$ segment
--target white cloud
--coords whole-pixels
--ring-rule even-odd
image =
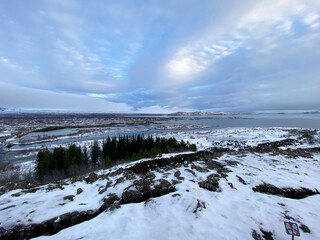
[[[142,113],[154,113],[167,114],[177,112],[191,112],[196,110],[194,109],[188,108],[174,107],[166,106],[155,105],[147,107],[142,107],[138,109],[137,108],[137,112]]]
[[[199,79],[199,75],[209,69],[214,69],[214,63],[219,60],[236,52],[241,46],[248,49],[252,48],[248,44],[253,40],[264,42],[264,45],[257,52],[266,52],[274,49],[279,46],[278,42],[277,35],[293,35],[293,24],[292,20],[297,17],[301,18],[307,13],[311,11],[315,5],[320,5],[312,0],[307,1],[297,0],[278,0],[276,1],[261,1],[255,2],[247,12],[243,12],[241,18],[233,19],[234,24],[225,29],[220,35],[215,33],[214,28],[205,35],[199,35],[198,39],[178,49],[175,55],[170,59],[166,65],[172,78],[168,78],[169,84],[176,84],[182,86],[191,82],[195,83]],[[309,14],[305,21],[312,26],[315,27],[319,16],[315,14]]]
[[[169,62],[166,66],[169,70],[170,76],[168,84],[176,84],[180,86],[191,83],[195,83],[200,77],[199,75],[204,72],[217,60],[232,54],[235,50],[241,46],[240,42],[231,40],[218,42],[219,44],[214,43],[214,39],[206,37],[205,39],[201,39],[197,42],[189,45],[179,50]]]
[[[319,28],[320,26],[320,15],[317,13],[311,12],[313,13],[310,13],[303,19],[305,24],[309,25],[310,28],[315,29]]]
[[[18,65],[14,63],[7,58],[3,57],[0,57],[0,64],[1,64],[6,67],[13,69],[19,68],[18,67]]]
[[[93,97],[78,94],[62,93],[45,90],[41,90],[29,88],[19,87],[18,86],[0,82],[0,100],[1,106],[8,107],[34,108],[41,109],[61,109],[73,111],[103,112],[132,112],[132,107],[124,103],[116,103]]]
[[[108,2],[92,1],[84,2],[59,0],[54,2],[48,1],[44,4],[32,3],[22,3],[18,9],[15,2],[7,1],[0,3],[0,60],[1,84],[9,82],[17,86],[42,90],[34,91],[35,99],[43,99],[43,90],[54,89],[67,99],[68,93],[85,97],[90,103],[104,106],[105,99],[116,102],[126,102],[136,109],[151,111],[171,111],[173,105],[182,108],[222,108],[255,102],[262,97],[268,98],[276,89],[258,89],[259,93],[246,94],[248,87],[277,84],[285,88],[300,87],[301,76],[306,76],[305,83],[319,85],[313,79],[319,75],[315,66],[319,63],[319,51],[317,46],[320,40],[320,0],[262,0],[256,1],[246,0],[236,1],[228,0],[221,2],[214,0],[205,0],[200,4],[192,0],[176,1],[148,1],[137,4],[129,1]],[[136,89],[146,89],[148,93],[141,93]],[[198,85],[205,86],[194,92]],[[270,73],[274,74],[273,78],[266,78]],[[123,110],[128,110],[128,105],[123,105]],[[87,105],[81,100],[81,104]]]
[[[205,66],[203,62],[198,62],[190,56],[191,57],[185,56],[178,58],[170,61],[167,66],[174,77],[175,78],[179,79],[184,78],[182,79],[187,79],[193,75],[205,69]]]

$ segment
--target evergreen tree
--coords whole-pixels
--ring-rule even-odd
[[[161,156],[162,153],[168,153],[174,151],[182,151],[188,149],[192,151],[197,151],[197,146],[188,142],[182,141],[178,142],[175,138],[162,138],[158,137],[154,138],[151,136],[145,137],[139,134],[132,136],[118,136],[118,138],[114,137],[103,140],[102,152],[97,141],[95,140],[91,147],[90,151],[91,163],[94,165],[100,163],[108,167],[118,160],[125,159],[137,160],[143,158]],[[64,170],[66,174],[72,173],[77,165],[89,165],[89,160],[88,151],[86,146],[82,147],[72,144],[66,149],[60,146],[61,147],[55,148],[52,153],[47,149],[38,152],[36,164],[36,174],[39,180],[42,180],[45,175],[53,172],[53,170]],[[68,173],[69,166],[73,166],[69,172]]]
[[[109,167],[113,166],[112,165],[112,162],[110,158],[110,157],[107,156],[104,160],[104,166]]]
[[[85,144],[82,150],[82,158],[83,160],[82,161],[84,165],[88,165],[89,161],[88,151],[86,146]]]
[[[49,172],[50,168],[52,168],[52,164],[51,164],[53,157],[52,158],[52,153],[47,149],[45,150],[39,151],[37,155],[36,168],[36,174],[38,179],[41,180],[42,180],[46,173]]]
[[[60,146],[61,147],[55,148],[54,147],[53,154],[53,158],[56,162],[57,164],[56,168],[61,169],[63,169],[64,165],[65,157],[65,150],[64,148]]]
[[[193,151],[197,151],[197,147],[196,144],[191,144],[189,147],[190,150]]]
[[[101,156],[101,150],[97,141],[96,139],[91,147],[91,158],[92,164],[96,165]]]

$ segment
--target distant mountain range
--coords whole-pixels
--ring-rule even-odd
[[[47,109],[32,109],[26,108],[28,109],[22,108],[14,108],[0,107],[0,113],[78,113],[74,111],[66,111]],[[168,114],[161,114],[153,113],[155,114],[149,113],[150,114],[138,113],[113,113],[111,114],[128,115],[159,115],[178,116],[198,116],[217,115],[229,115],[232,113],[218,112],[219,113],[207,112],[197,111],[195,112],[179,112]],[[85,112],[81,112],[82,114]],[[108,114],[110,113],[106,113],[104,114]]]
[[[216,113],[210,112],[204,112],[199,111],[195,112],[178,112],[170,114],[167,115],[174,116],[198,116],[215,115],[230,115],[231,113],[220,112]]]
[[[153,113],[155,114],[149,113],[150,114],[140,113],[95,113],[98,114],[105,114],[126,115],[155,115],[164,116],[162,115],[171,116],[206,116],[225,115],[229,115],[250,114],[320,114],[320,111],[309,111],[301,112],[303,111],[291,112],[259,112],[254,113],[252,112],[244,113],[240,113],[218,112],[210,112],[197,111],[193,112],[178,112],[167,114],[161,114]],[[45,109],[41,109],[19,108],[14,108],[0,107],[0,113],[37,113],[42,114],[40,113],[51,114],[49,113],[56,114],[86,114],[91,112],[79,112],[70,110],[70,111],[65,110]]]
[[[4,107],[0,107],[0,112],[8,111],[9,109]]]

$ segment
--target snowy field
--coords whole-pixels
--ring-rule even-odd
[[[97,171],[92,181],[85,177],[67,180],[58,184],[50,184],[28,189],[17,189],[9,190],[0,196],[0,234],[16,226],[41,225],[49,221],[54,225],[64,221],[68,222],[69,213],[73,213],[76,219],[80,212],[89,215],[87,221],[77,222],[51,236],[40,236],[33,239],[205,239],[272,239],[283,240],[291,238],[285,232],[283,221],[292,221],[298,223],[302,239],[319,240],[320,214],[318,210],[320,205],[320,152],[314,148],[319,146],[319,131],[313,132],[312,140],[302,129],[268,128],[232,128],[220,130],[198,132],[162,133],[161,137],[174,137],[197,144],[198,148],[209,154],[199,158],[192,153],[175,163],[175,159],[166,162],[169,156],[179,158],[178,154],[164,155],[159,159],[145,159],[132,163],[119,165],[110,169]],[[256,191],[257,187],[266,184],[286,191],[290,189],[297,191],[308,189],[313,193],[297,198],[283,195]],[[246,149],[246,147],[256,147],[261,144],[278,142],[293,138],[293,144],[286,146],[280,146],[275,149],[259,152]],[[135,174],[131,171],[142,164],[148,164],[156,161],[160,165]],[[101,211],[101,207],[110,200],[111,196],[115,199],[111,206]],[[225,150],[221,153],[215,153],[210,147],[218,147]],[[145,188],[152,192],[151,196],[145,197]],[[158,187],[169,190],[166,192],[161,191]],[[94,216],[89,214],[96,212]]]

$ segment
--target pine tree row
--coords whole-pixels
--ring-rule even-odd
[[[145,137],[142,135],[124,136],[110,138],[110,137],[102,141],[102,150],[96,140],[90,147],[90,158],[89,156],[89,152],[85,146],[82,148],[73,144],[66,149],[62,147],[54,148],[52,152],[47,149],[39,151],[37,157],[36,170],[36,174],[39,180],[42,180],[45,175],[49,173],[50,174],[56,170],[63,170],[66,175],[72,166],[89,166],[93,167],[100,166],[104,166],[108,167],[117,161],[122,160],[136,160],[144,158],[160,156],[162,153],[179,152],[189,150],[196,151],[197,149],[195,144],[185,143],[183,140],[179,142],[174,138],[162,138],[158,137],[154,138],[151,136]]]

